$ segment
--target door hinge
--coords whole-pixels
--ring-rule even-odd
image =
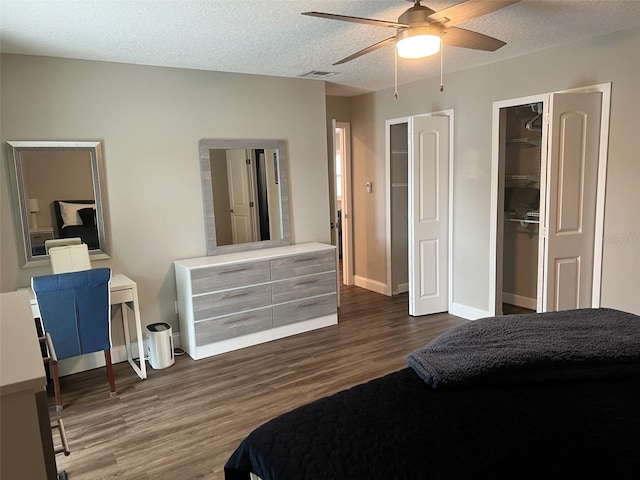
[[[543,115],[543,124],[545,125],[549,125],[549,115],[548,113]]]
[[[251,164],[251,161],[248,157],[246,160],[246,164],[249,165]]]
[[[252,208],[254,207],[254,202],[252,201],[249,202],[249,207]]]

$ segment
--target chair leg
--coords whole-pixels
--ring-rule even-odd
[[[110,350],[104,350],[105,359],[110,386],[110,397],[116,397],[117,395],[116,390],[112,363]]]
[[[57,362],[51,360],[50,365],[50,372],[52,377],[54,388],[55,397],[56,405],[56,411],[63,411],[63,406],[61,398],[59,375]]]

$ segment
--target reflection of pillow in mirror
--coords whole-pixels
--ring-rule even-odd
[[[77,225],[82,225],[82,221],[78,212],[80,209],[91,208],[96,208],[95,202],[94,204],[83,204],[63,202],[59,202],[61,214],[63,222],[63,227]]]
[[[96,210],[93,208],[83,208],[78,210],[78,213],[82,222],[82,225],[87,226],[96,226]]]

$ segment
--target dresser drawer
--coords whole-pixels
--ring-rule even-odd
[[[336,313],[337,309],[336,294],[334,293],[319,297],[309,298],[279,305],[273,307],[273,321],[274,327],[277,327]]]
[[[322,295],[336,292],[337,279],[336,278],[336,272],[328,272],[315,275],[305,276],[279,281],[272,283],[272,300],[273,304],[288,302],[304,298]]]
[[[263,261],[247,262],[236,264],[211,266],[203,268],[193,269],[191,272],[192,294],[196,295],[201,293],[205,293],[217,290],[233,288],[239,286],[268,282],[270,279],[270,267],[268,259]]]
[[[331,271],[336,271],[336,263],[335,250],[332,249],[328,251],[308,253],[281,258],[271,260],[271,280],[279,280],[299,276]]]
[[[215,342],[270,329],[273,327],[272,320],[272,309],[269,307],[262,309],[231,315],[225,317],[208,320],[195,323],[196,346],[206,345]]]
[[[217,317],[237,312],[244,311],[271,305],[271,287],[268,283],[262,285],[258,285],[212,293],[193,297],[193,312],[195,321]]]

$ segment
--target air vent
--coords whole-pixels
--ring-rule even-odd
[[[308,78],[323,79],[336,75],[336,72],[318,71],[311,71],[304,74],[300,75],[300,77]]]

